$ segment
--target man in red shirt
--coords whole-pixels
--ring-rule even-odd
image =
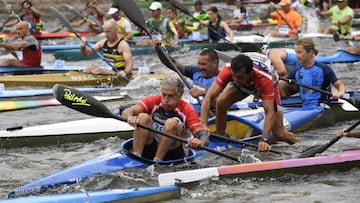
[[[207,130],[209,130],[207,125],[208,117],[208,112],[212,105],[216,107],[216,130],[217,134],[224,135],[227,121],[227,111],[231,105],[237,101],[242,100],[250,94],[256,95],[260,94],[263,101],[263,105],[265,113],[265,120],[263,129],[262,138],[258,145],[258,151],[267,151],[271,149],[271,147],[267,141],[271,131],[277,139],[292,144],[298,142],[298,140],[293,133],[285,130],[283,123],[283,114],[280,110],[281,103],[279,93],[277,86],[276,76],[270,62],[265,55],[256,53],[250,53],[254,56],[251,60],[248,56],[241,54],[234,58],[230,64],[226,64],[222,69],[217,78],[205,96],[202,104],[201,113],[201,121]]]
[[[15,56],[15,59],[11,58],[9,59],[5,59],[0,65],[1,66],[14,66],[33,67],[40,66],[41,62],[41,58],[42,54],[40,45],[37,39],[30,34],[30,30],[27,22],[21,21],[16,26],[17,38],[21,38],[22,40],[15,43],[0,43],[0,47],[3,47],[13,55]]]
[[[201,145],[205,146],[208,145],[208,136],[200,121],[198,114],[189,103],[181,99],[184,89],[184,83],[177,77],[169,77],[161,81],[161,95],[155,95],[147,97],[135,105],[126,109],[122,112],[122,116],[127,119],[128,123],[135,127],[133,138],[133,152],[135,155],[156,161],[178,159],[187,156],[188,151],[185,147],[197,148]],[[188,138],[188,143],[185,145],[173,139],[157,134],[136,126],[139,124],[150,126],[159,131],[184,138]]]

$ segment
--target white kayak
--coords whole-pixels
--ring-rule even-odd
[[[125,122],[110,118],[90,118],[92,119],[87,119],[72,121],[28,127],[15,127],[0,131],[0,146],[5,148],[40,145],[51,144],[56,144],[68,142],[85,142],[108,137],[119,137],[125,139],[130,138],[132,135],[133,127]]]

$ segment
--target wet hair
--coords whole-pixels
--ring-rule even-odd
[[[163,85],[167,86],[171,85],[169,86],[174,86],[176,90],[176,92],[182,95],[184,92],[184,84],[180,78],[176,76],[171,76],[169,77],[168,77],[162,80],[160,84],[161,86]]]
[[[217,7],[213,6],[211,7],[210,7],[206,10],[209,11],[210,11],[217,15],[217,16],[221,22],[222,18],[222,17],[219,13]]]
[[[312,39],[308,38],[302,38],[297,41],[295,45],[299,45],[303,46],[307,53],[308,52],[313,51],[315,56],[316,55],[318,54],[318,50],[315,47],[315,45]]]
[[[207,57],[211,60],[209,61],[219,61],[219,57],[216,51],[212,49],[205,49],[201,51],[199,55],[202,56],[209,56]]]
[[[21,7],[23,7],[25,3],[29,4],[31,8],[32,4],[30,1],[26,0],[24,1],[21,3]]]
[[[253,63],[251,59],[248,56],[241,54],[232,59],[231,64],[231,70],[235,73],[237,73],[240,69],[245,68],[245,72],[248,74],[250,74],[252,72],[253,68]]]
[[[244,52],[253,52],[262,53],[262,51],[259,46],[255,43],[246,43],[242,46],[241,51]]]

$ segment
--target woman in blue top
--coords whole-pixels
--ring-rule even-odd
[[[301,66],[296,70],[290,73],[288,76],[289,79],[295,79],[299,83],[307,85],[312,87],[321,89],[327,91],[331,91],[330,83],[338,90],[334,92],[333,91],[332,95],[328,95],[323,93],[306,88],[302,86],[296,87],[290,85],[283,81],[279,81],[279,87],[281,96],[289,96],[289,90],[294,90],[295,87],[299,92],[300,96],[303,101],[303,105],[306,106],[318,105],[320,103],[327,103],[330,98],[330,96],[335,99],[340,98],[345,92],[345,87],[343,83],[338,79],[332,69],[328,65],[317,62],[314,60],[314,56],[318,53],[312,40],[304,38],[297,41],[295,45],[295,50],[297,59]]]

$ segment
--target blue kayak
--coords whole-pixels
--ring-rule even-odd
[[[51,88],[47,88],[45,89],[34,89],[14,90],[8,90],[0,91],[0,98],[11,98],[24,97],[43,96],[48,96],[53,95],[53,91]],[[112,91],[117,91],[121,89],[118,87],[79,87],[81,88],[76,88],[79,89],[81,91],[91,93],[105,92]]]
[[[67,168],[15,189],[9,192],[7,196],[11,197],[36,192],[42,192],[48,188],[60,185],[76,183],[89,177],[95,174],[106,174],[129,168],[145,168],[154,163],[150,160],[145,160],[133,155],[129,151],[132,145],[132,140],[128,140],[122,144],[122,149],[112,153],[100,156],[74,166]],[[316,107],[312,109],[308,109],[303,107],[288,108],[284,113],[284,117],[287,121],[287,127],[293,129],[307,124],[320,116],[325,109],[321,107]],[[239,122],[248,124],[250,127],[262,132],[262,126],[265,119],[258,116],[262,110],[261,109],[251,114],[239,116],[240,113],[233,112],[228,114],[228,117]],[[231,142],[228,140],[222,140],[211,138],[209,144],[209,148],[216,149],[226,150],[230,148],[242,148],[245,146],[236,142]],[[209,153],[204,150],[191,150],[191,155],[185,159],[173,160],[165,162],[160,162],[160,164],[181,163],[185,161],[192,161]],[[245,138],[243,141],[254,143],[258,142],[260,135]]]
[[[57,65],[50,65],[35,67],[22,67],[4,66],[0,66],[0,74],[3,73],[10,73],[15,74],[13,73],[20,74],[31,74],[45,72],[57,72],[76,71],[82,71],[87,67],[85,66],[81,66],[67,65],[59,64]]]
[[[150,202],[148,201],[155,202],[163,201],[180,197],[180,187],[174,185],[172,186],[162,186],[146,187],[127,189],[119,189],[105,190],[86,192],[81,192],[62,194],[56,194],[40,196],[34,196],[14,198],[0,200],[0,203],[30,203],[28,202],[37,203],[79,203],[83,202],[96,203],[124,201],[130,202]]]
[[[358,55],[352,54],[344,50],[338,50],[334,55],[326,56],[317,56],[315,57],[315,61],[323,63],[328,63],[326,64],[333,63],[349,63],[356,62],[360,61],[360,55]]]

